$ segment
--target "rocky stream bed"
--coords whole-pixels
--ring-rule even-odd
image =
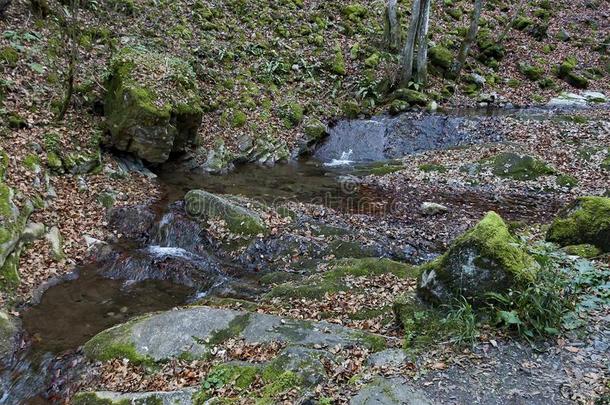
[[[566,187],[548,185],[561,175],[560,170],[539,164],[537,159],[513,151],[517,141],[505,132],[504,120],[538,123],[572,118],[573,110],[527,109],[495,112],[452,111],[441,114],[422,113],[340,122],[330,128],[330,136],[309,156],[271,167],[243,165],[222,176],[212,176],[185,157],[153,168],[166,193],[154,205],[109,208],[106,219],[117,236],[113,240],[93,241],[87,256],[72,274],[42,286],[36,300],[23,307],[20,325],[11,328],[12,320],[0,320],[11,344],[2,346],[4,361],[0,376],[0,404],[39,403],[113,404],[268,403],[434,404],[439,403],[524,404],[590,403],[604,394],[608,373],[610,336],[607,302],[591,308],[584,323],[565,334],[533,343],[484,326],[471,346],[453,346],[447,335],[424,335],[425,325],[415,325],[413,345],[405,344],[405,319],[395,303],[405,299],[411,310],[423,305],[415,295],[422,264],[434,260],[490,211],[495,211],[532,246],[542,232],[530,225],[548,223],[576,196]],[[437,162],[446,154],[476,153],[488,148],[501,158],[485,158],[460,168],[446,167]],[[567,269],[587,267],[589,262],[555,248],[549,255]],[[609,138],[606,105],[591,111],[601,115],[601,129],[591,136],[603,145]],[[485,182],[493,174],[524,177],[525,183]],[[604,194],[598,183],[584,180],[580,194]],[[447,181],[442,175],[453,170],[461,176],[485,174],[474,180]],[[531,181],[539,176],[545,179],[540,188]],[[411,173],[415,164],[425,178]],[[607,257],[595,265],[607,266]]]

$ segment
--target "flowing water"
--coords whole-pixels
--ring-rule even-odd
[[[381,117],[365,120],[340,122],[332,128],[328,140],[316,150],[312,159],[301,160],[271,167],[240,166],[225,176],[212,176],[197,170],[182,170],[171,164],[157,170],[159,181],[166,191],[164,199],[159,204],[159,212],[150,245],[126,244],[112,251],[112,264],[100,263],[85,264],[76,272],[78,276],[49,288],[37,304],[24,310],[22,318],[28,347],[0,371],[0,404],[49,403],[68,381],[58,381],[58,370],[67,368],[77,370],[71,363],[74,351],[95,334],[109,327],[148,312],[167,310],[207,293],[221,293],[230,295],[237,290],[248,291],[252,284],[246,276],[235,289],[224,287],[224,282],[243,271],[226,265],[209,251],[199,248],[206,245],[193,230],[184,227],[168,208],[192,189],[204,189],[213,193],[241,195],[273,204],[279,200],[319,203],[333,197],[353,195],[351,183],[358,181],[356,176],[366,174],[374,164],[424,150],[452,147],[481,142],[498,142],[502,136],[487,130],[478,115],[465,113],[461,115],[432,115]],[[181,269],[172,282],[161,280],[122,279],[121,272],[147,270],[146,279],[167,271]],[[197,284],[191,285],[180,278],[192,270],[204,278]],[[383,201],[384,197],[369,191],[372,201]],[[69,373],[63,378],[69,381]]]

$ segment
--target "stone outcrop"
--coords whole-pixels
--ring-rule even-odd
[[[172,152],[182,152],[190,144],[194,142],[203,113],[193,70],[184,60],[167,55],[126,47],[119,51],[111,60],[109,78],[106,84],[107,92],[105,100],[104,111],[111,136],[111,145],[120,150],[129,152],[149,162],[158,163],[166,161]]]

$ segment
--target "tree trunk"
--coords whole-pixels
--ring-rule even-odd
[[[513,24],[519,15],[520,15],[523,8],[526,2],[526,0],[520,0],[520,1],[511,19],[507,25],[502,33],[501,33],[496,41],[498,44],[502,42],[510,30]]]
[[[397,14],[397,9],[398,7],[397,0],[388,0],[388,2],[385,13],[385,37],[386,45],[390,51],[394,52],[400,49],[401,35],[401,29]]]
[[[471,47],[475,40],[478,31],[478,27],[483,5],[483,0],[475,0],[473,13],[472,14],[471,22],[468,33],[462,42],[457,60],[453,65],[451,69],[450,76],[455,79],[458,78],[463,67]]]
[[[401,54],[399,76],[399,80],[400,85],[407,85],[410,80],[411,80],[413,68],[413,59],[415,43],[418,30],[419,21],[420,17],[422,0],[413,0],[412,14],[406,41],[403,47]]]
[[[429,22],[430,4],[431,0],[422,0],[423,4],[421,8],[420,21],[418,28],[417,41],[418,46],[417,53],[417,60],[415,72],[415,78],[418,83],[425,83],[427,76],[427,61],[428,41],[427,43]]]
[[[77,33],[78,29],[77,27],[78,21],[79,0],[72,0],[71,13],[71,20],[68,24],[68,37],[71,42],[71,46],[69,63],[68,72],[66,80],[66,91],[62,106],[57,118],[58,122],[62,120],[67,112],[73,95],[75,78],[77,65],[78,49],[78,37]]]

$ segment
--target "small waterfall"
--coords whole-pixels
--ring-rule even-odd
[[[331,167],[350,165],[351,164],[355,162],[351,159],[353,154],[353,150],[351,149],[347,152],[342,152],[340,158],[338,159],[332,159],[332,161],[327,163],[324,163],[324,166]]]

